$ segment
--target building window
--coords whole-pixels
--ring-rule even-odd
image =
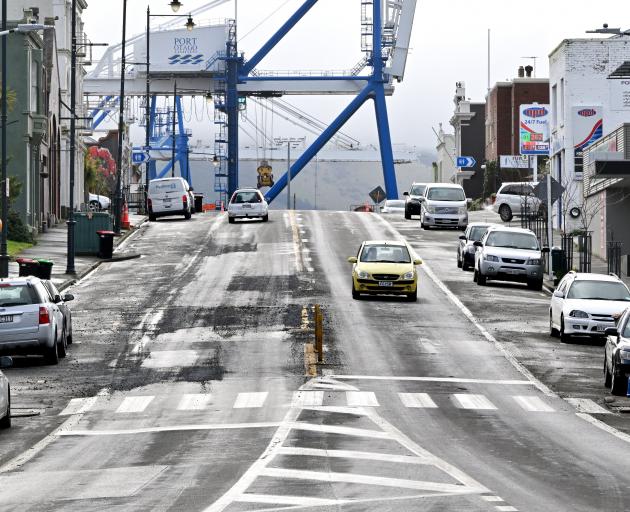
[[[560,115],[560,123],[562,127],[564,125],[565,113],[565,103],[564,98],[565,94],[565,83],[564,78],[561,78],[560,83],[559,99]]]
[[[39,81],[38,64],[35,60],[31,60],[30,73],[30,83],[31,87],[30,108],[29,110],[33,113],[39,113],[40,110],[39,105]]]
[[[555,83],[552,87],[551,96],[552,106],[551,104],[552,116],[552,128],[555,129],[558,124],[558,111],[557,90],[557,86]]]

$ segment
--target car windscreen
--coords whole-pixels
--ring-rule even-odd
[[[260,195],[254,191],[249,192],[239,192],[234,195],[231,202],[235,204],[250,203],[260,203],[261,201]]]
[[[416,185],[412,187],[410,191],[410,195],[419,196],[423,195],[426,188],[426,185]]]
[[[379,262],[388,263],[410,263],[411,261],[410,254],[405,246],[398,246],[375,244],[373,245],[365,245],[360,256],[360,261],[365,262],[370,262],[375,263]]]
[[[427,195],[427,199],[431,200],[440,201],[465,201],[465,196],[463,190],[458,188],[437,187],[433,187],[429,189]]]
[[[11,307],[27,305],[38,304],[39,300],[38,296],[34,288],[25,284],[21,285],[0,284],[0,307]]]
[[[571,286],[567,294],[567,298],[572,299],[610,300],[615,301],[630,301],[630,294],[627,289],[623,284],[618,282],[588,280],[575,280]]]
[[[488,227],[486,226],[474,226],[472,227],[471,227],[468,239],[471,241],[480,241],[483,236],[487,231]]]
[[[486,242],[486,246],[493,247],[498,247],[531,250],[539,250],[539,246],[538,241],[535,236],[525,233],[518,233],[503,231],[493,231],[488,236]]]
[[[149,194],[156,195],[156,194],[172,192],[181,191],[183,190],[182,182],[178,179],[174,180],[154,181],[149,183]]]

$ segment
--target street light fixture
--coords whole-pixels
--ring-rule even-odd
[[[215,154],[213,157],[212,162],[214,167],[218,167],[220,164],[220,162],[218,156]]]
[[[170,3],[171,9],[172,7],[173,12],[177,13],[182,5],[184,5],[178,0],[172,0]]]
[[[6,154],[7,150],[7,138],[6,134],[8,105],[7,96],[7,45],[6,36],[12,33],[17,32],[23,33],[42,30],[55,27],[39,24],[19,24],[15,29],[7,29],[7,0],[2,0],[2,21],[0,35],[2,38],[1,53],[2,65],[1,92],[0,122],[2,129],[1,144],[1,178],[0,185],[2,200],[2,205],[1,218],[2,222],[0,242],[0,277],[8,277],[9,271],[9,257],[7,252],[8,238],[8,199],[7,158]]]
[[[213,103],[213,97],[211,93],[212,92],[207,92],[205,96],[206,103],[209,105],[212,105]]]
[[[194,21],[193,20],[191,14],[189,14],[188,17],[187,21],[185,25],[188,31],[192,31],[194,29],[195,25]]]

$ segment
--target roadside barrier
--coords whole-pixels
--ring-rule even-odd
[[[323,362],[323,316],[320,305],[318,304],[314,305],[315,334],[315,349],[317,353],[318,362]]]

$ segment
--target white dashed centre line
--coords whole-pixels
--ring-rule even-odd
[[[211,403],[212,395],[208,393],[209,394],[185,394],[180,401],[177,408],[179,410],[202,410],[206,408]]]
[[[437,408],[437,406],[427,393],[399,393],[399,396],[402,402],[405,407],[414,408]]]
[[[485,410],[494,410],[498,409],[483,395],[467,394],[454,394],[453,397],[456,403],[459,407],[464,409]]]
[[[268,392],[252,392],[248,393],[239,393],[235,402],[233,408],[259,408],[263,406],[268,396]]]
[[[135,396],[133,397],[126,397],[120,405],[116,411],[116,413],[129,413],[140,412],[144,411],[149,404],[154,400],[154,396]]]

